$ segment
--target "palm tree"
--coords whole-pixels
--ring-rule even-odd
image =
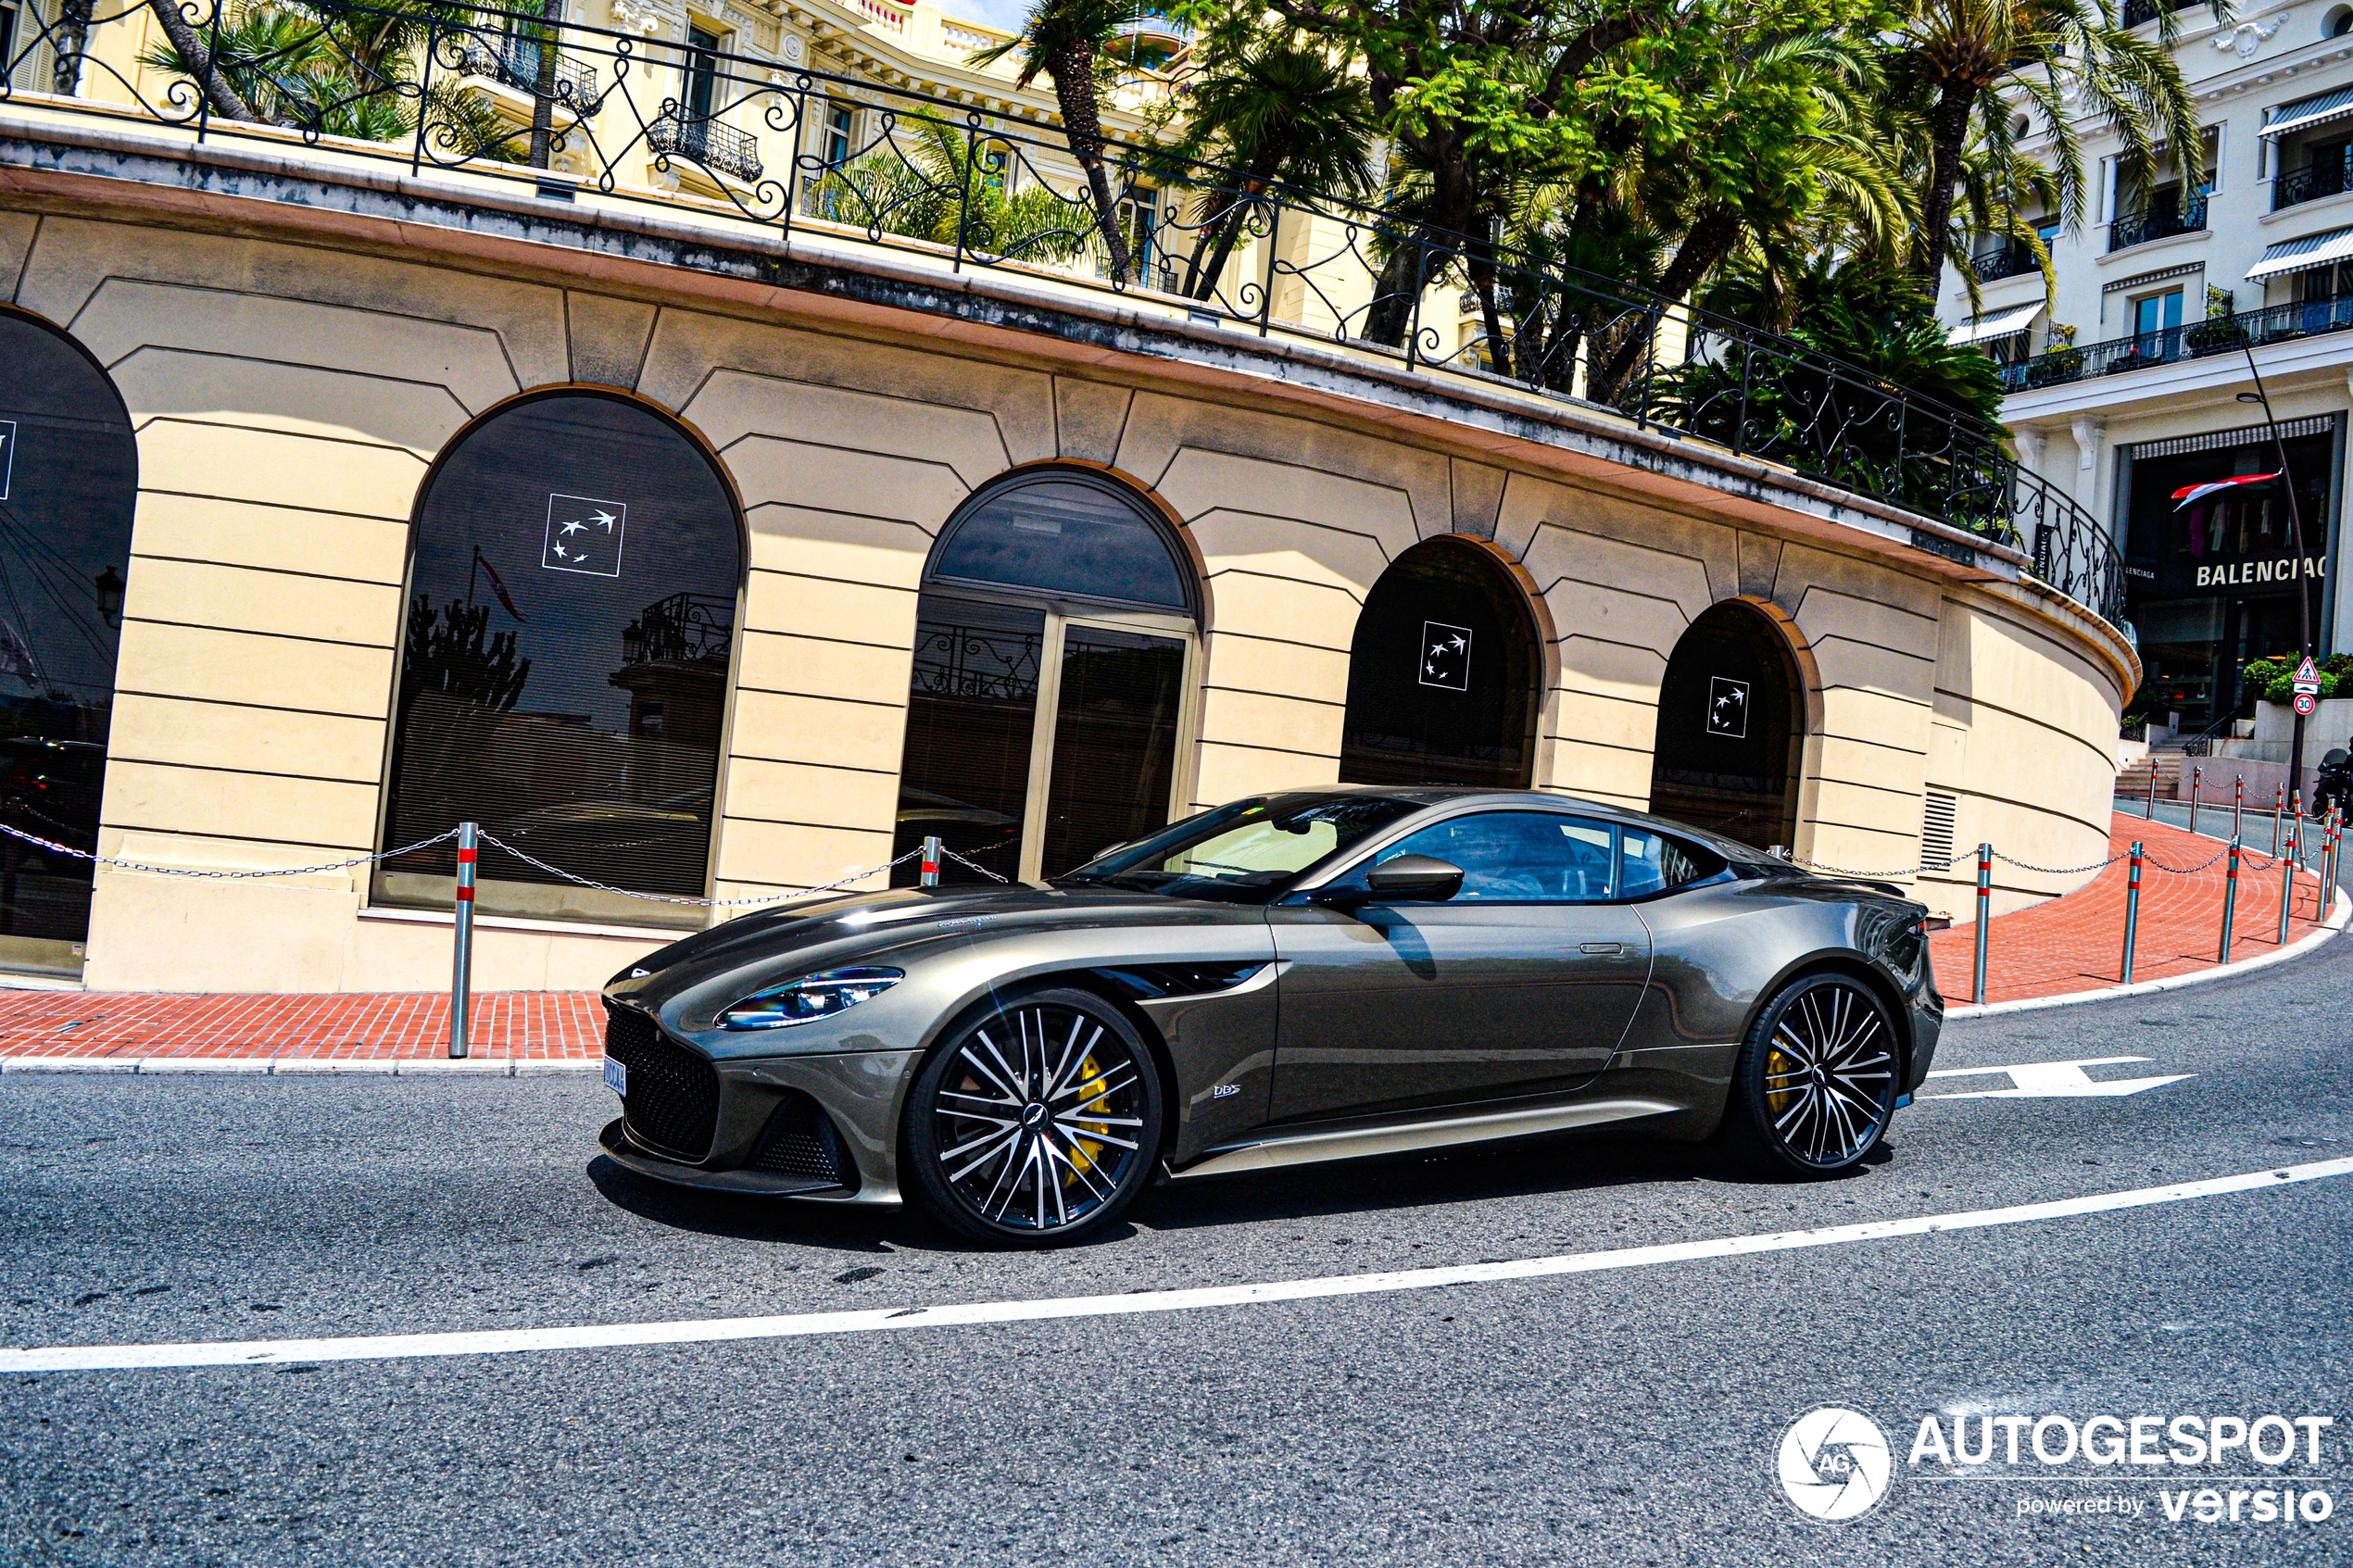
[[[1027,88],[1041,72],[1052,82],[1068,146],[1086,176],[1094,201],[1096,223],[1106,246],[1115,284],[1131,281],[1132,265],[1103,157],[1106,142],[1101,124],[1100,89],[1114,69],[1106,50],[1133,11],[1132,0],[1036,0],[1018,36],[974,54],[969,62],[986,67],[1019,48],[1025,58],[1015,84]]]
[[[1972,142],[1997,169],[2013,157],[2020,107],[2031,107],[2053,132],[2053,174],[2063,220],[2071,231],[2081,227],[2083,203],[2082,155],[2073,116],[2095,115],[2119,135],[2120,172],[2127,181],[2145,181],[2168,143],[2185,184],[2203,180],[2203,150],[2193,100],[2170,53],[2176,32],[2173,9],[2158,5],[2157,35],[2147,39],[2120,25],[2108,0],[1917,0],[1881,39],[1895,99],[1910,105],[1925,145],[1921,223],[1911,270],[1932,296],[1951,245],[1956,204]],[[2209,0],[2218,20],[2230,16],[2230,0]]]
[[[1094,226],[1085,204],[1063,196],[1040,182],[1010,194],[1003,156],[944,122],[917,120],[912,152],[902,153],[894,145],[827,171],[809,188],[811,210],[837,220],[863,224],[875,233],[895,233],[1008,260],[1063,261],[1084,250]]]
[[[1189,219],[1199,232],[1180,289],[1192,298],[1213,298],[1224,267],[1264,194],[1276,183],[1309,193],[1355,198],[1374,188],[1370,152],[1375,136],[1369,91],[1361,74],[1327,47],[1310,44],[1290,30],[1264,30],[1247,23],[1206,37],[1195,51],[1202,63],[1181,82],[1171,107],[1186,122],[1173,150],[1180,160],[1220,166]]]

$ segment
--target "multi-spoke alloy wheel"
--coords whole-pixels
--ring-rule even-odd
[[[974,1237],[1031,1245],[1063,1241],[1108,1223],[1145,1184],[1156,1154],[1161,1123],[1159,1080],[1143,1043],[1115,1010],[1086,992],[1052,989],[1012,999],[952,1033],[926,1062],[910,1097],[901,1143],[915,1189],[940,1219]]]
[[[1771,999],[1750,1032],[1736,1072],[1727,1120],[1730,1134],[1783,1169],[1812,1174],[1843,1170],[1860,1160],[1882,1137],[1893,1111],[1897,1082],[1897,1042],[1892,1022],[1879,999],[1856,979],[1827,973],[1796,981]]]

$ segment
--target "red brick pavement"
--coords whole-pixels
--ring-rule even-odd
[[[2119,860],[2084,887],[2057,899],[1993,919],[1988,931],[1988,1003],[2098,989],[2119,984],[2128,867]],[[2133,978],[2138,982],[2179,976],[2217,966],[2225,862],[2205,865],[2224,847],[2214,839],[2120,811],[2112,818],[2111,853],[2122,855],[2136,839],[2146,847]],[[2264,853],[2245,853],[2233,922],[2233,962],[2275,951],[2283,876],[2280,863]],[[1953,1001],[1966,1002],[1971,993],[1974,926],[1957,926],[1931,936],[1931,953],[1940,989]],[[2291,908],[2290,944],[2309,935],[2323,917],[2317,875],[2299,873]],[[2165,872],[2160,866],[2206,868],[2186,876]]]
[[[228,995],[0,991],[0,1057],[268,1058],[338,1060],[437,1058],[447,1054],[450,1004],[448,994]],[[601,1054],[603,1015],[595,992],[477,994],[470,1007],[470,1055],[484,1060],[588,1060]]]
[[[271,995],[182,995],[0,990],[0,1057],[151,1059],[422,1060],[446,1055],[449,1000],[447,994]],[[1989,999],[2000,1001],[2095,989],[2118,983],[2126,870],[2119,862],[2075,894],[1994,920],[1989,934]],[[2158,865],[2194,866],[2209,859],[2221,846],[2181,829],[2120,813],[2114,818],[2114,848],[2120,853],[2135,837],[2146,843],[2152,860],[2145,873],[2135,979],[2151,981],[2214,965],[2224,876],[2220,862],[2190,875],[2169,874]],[[472,999],[472,1055],[484,1060],[589,1060],[601,1053],[602,1016],[595,993],[486,993]],[[2277,861],[2249,853],[2241,881],[2233,957],[2241,960],[2274,950],[2281,878]],[[1931,939],[1939,984],[1955,1001],[1969,994],[1973,930],[1959,926]],[[2290,941],[2310,935],[2318,916],[2319,879],[2298,876]]]

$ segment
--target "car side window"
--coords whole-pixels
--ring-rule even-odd
[[[1547,811],[1494,811],[1454,818],[1426,828],[1379,852],[1375,863],[1407,854],[1429,856],[1460,867],[1466,874],[1456,902],[1599,902],[1615,897],[1615,831],[1609,824]]]
[[[1619,876],[1623,897],[1635,898],[1704,880],[1724,870],[1727,863],[1710,852],[1655,832],[1629,827],[1621,832],[1622,855]]]

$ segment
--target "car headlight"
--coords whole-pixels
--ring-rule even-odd
[[[732,1005],[721,1013],[719,1022],[724,1028],[741,1030],[784,1027],[834,1016],[885,991],[903,978],[903,972],[896,969],[871,967],[830,971],[764,989]]]

